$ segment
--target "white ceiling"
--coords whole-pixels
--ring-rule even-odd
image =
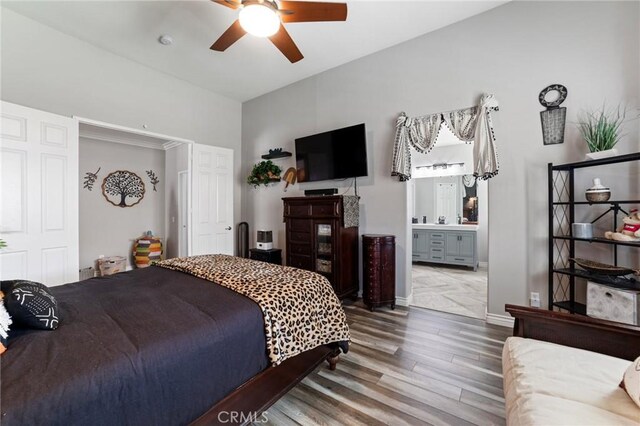
[[[348,22],[312,23],[287,23],[287,29],[305,57],[302,61],[292,65],[268,40],[247,35],[223,53],[211,51],[209,47],[237,17],[237,11],[205,0],[192,1],[2,1],[3,6],[63,32],[137,62],[239,101],[245,101],[321,72],[491,9],[508,1],[373,1],[348,1]],[[174,39],[174,45],[164,47],[157,40],[161,34],[170,34]]]

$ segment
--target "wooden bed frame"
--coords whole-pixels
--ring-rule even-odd
[[[230,394],[211,408],[191,424],[197,426],[227,424],[246,424],[261,420],[262,413],[319,366],[325,359],[329,364],[329,369],[334,371],[339,358],[340,350],[336,347],[323,345],[286,360],[276,367],[269,367],[237,388]]]
[[[578,315],[507,304],[504,309],[515,318],[513,335],[521,337],[530,338],[582,349],[632,361],[638,357],[640,345],[640,327],[626,324]]]

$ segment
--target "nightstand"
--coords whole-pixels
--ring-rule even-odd
[[[250,259],[255,260],[266,262],[274,264],[282,265],[282,250],[278,249],[262,250],[253,248],[255,249],[249,249],[250,253]]]

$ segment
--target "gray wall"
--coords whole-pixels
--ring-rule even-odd
[[[79,147],[80,192],[79,197],[79,236],[80,268],[93,266],[99,255],[112,256],[123,256],[127,258],[127,265],[132,266],[132,248],[133,240],[142,235],[144,231],[151,230],[156,236],[165,237],[165,152],[159,150],[92,140],[81,137]],[[145,193],[143,199],[136,205],[125,208],[114,206],[105,199],[101,190],[102,181],[108,174],[117,170],[127,170],[135,173],[145,182]],[[83,180],[85,172],[94,172],[100,168],[99,176],[91,191],[83,188]],[[160,181],[154,192],[146,174],[146,170],[153,170]]]
[[[583,107],[599,107],[605,99],[612,104],[627,103],[635,116],[639,94],[639,2],[512,2],[483,14],[309,78],[243,104],[243,164],[245,172],[269,148],[281,146],[292,151],[295,137],[362,122],[366,122],[368,133],[369,177],[359,180],[361,200],[361,233],[389,233],[397,235],[397,294],[407,298],[410,285],[407,275],[411,257],[406,220],[411,214],[406,185],[389,176],[395,119],[402,110],[413,116],[472,106],[483,92],[494,93],[500,102],[500,111],[494,114],[501,173],[489,182],[489,290],[488,313],[504,314],[504,303],[527,304],[529,291],[539,291],[545,298],[547,285],[547,163],[582,160],[586,149],[575,128],[576,114]],[[299,184],[285,194],[280,186],[254,190],[244,185],[243,216],[253,227],[275,230],[276,246],[284,246],[281,196],[298,195],[305,186]],[[543,147],[540,126],[538,92],[551,83],[562,83],[569,89],[566,143],[558,146]],[[639,151],[638,119],[629,123],[619,149],[624,153]],[[327,182],[313,185],[319,187],[348,186],[349,182]],[[623,175],[625,179],[637,182],[637,176]],[[285,166],[293,165],[293,161],[283,160]]]
[[[1,98],[6,101],[67,116],[73,115],[139,129],[146,123],[149,131],[192,140],[198,143],[235,149],[234,168],[236,172],[234,213],[237,222],[240,215],[240,186],[243,179],[240,175],[241,119],[241,107],[240,103],[124,58],[48,27],[2,7],[0,33],[2,53],[1,70]]]

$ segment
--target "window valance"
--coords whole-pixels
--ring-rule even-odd
[[[485,180],[497,175],[499,166],[497,158],[494,134],[490,112],[498,110],[498,102],[492,94],[484,94],[478,106],[443,113],[439,113],[417,117],[408,117],[405,113],[401,113],[397,120],[391,176],[398,176],[402,182],[411,179],[411,148],[423,153],[428,153],[434,147],[441,127],[443,123],[461,140],[469,143],[474,142],[474,156],[473,173],[477,178]]]

